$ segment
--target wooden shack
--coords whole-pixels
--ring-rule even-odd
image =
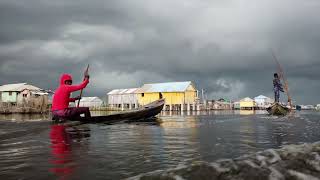
[[[35,86],[25,83],[18,83],[16,84],[9,84],[0,86],[0,90],[1,98],[0,106],[4,109],[5,108],[7,108],[9,112],[34,112],[45,112],[48,108],[48,93],[45,91]],[[31,108],[33,110],[28,110]]]

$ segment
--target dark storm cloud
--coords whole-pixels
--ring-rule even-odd
[[[91,82],[86,95],[104,96],[107,91],[114,88],[126,88],[140,86],[144,83],[193,80],[199,89],[204,89],[208,97],[213,98],[225,97],[235,99],[247,96],[253,97],[262,94],[272,96],[272,75],[276,70],[276,66],[270,52],[271,47],[282,64],[287,76],[294,99],[300,103],[319,103],[318,94],[320,74],[320,52],[318,48],[320,44],[320,35],[318,31],[320,24],[317,18],[320,2],[313,0],[306,1],[298,0],[271,1],[261,0],[248,3],[240,0],[214,1],[187,1],[183,0],[171,1],[139,0],[135,1],[115,0],[104,1],[96,0],[63,1],[35,0],[24,1],[12,0],[1,0],[0,5],[0,77],[0,84],[18,82],[29,82],[44,88],[53,89],[57,86],[59,75],[64,72],[72,73],[77,83],[81,80],[83,70],[88,62],[91,66]]]

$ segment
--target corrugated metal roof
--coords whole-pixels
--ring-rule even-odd
[[[260,95],[254,98],[255,99],[265,99],[270,98],[263,95]]]
[[[125,93],[126,94],[131,94],[136,92],[139,88],[132,88],[128,89]]]
[[[82,97],[80,101],[81,102],[88,102],[101,101],[102,103],[102,100],[98,97]]]
[[[254,100],[248,97],[245,98],[240,100],[240,101],[244,101],[249,102],[247,101],[251,102],[249,101],[254,101]]]
[[[50,93],[38,91],[31,91],[31,94],[42,95],[48,95]]]
[[[154,92],[182,92],[186,91],[190,84],[191,86],[192,84],[192,82],[191,81],[187,81],[185,82],[174,82],[160,83],[148,84],[144,84],[139,92],[141,93]]]
[[[41,90],[41,89],[35,86],[27,84],[28,83],[18,83],[14,84],[8,84],[0,86],[0,91],[4,92],[5,91],[9,91],[9,92],[11,91],[16,92],[20,92],[26,89],[31,90]]]
[[[128,89],[115,89],[111,91],[108,93],[106,94],[109,95],[116,95],[127,94],[131,94],[136,93],[137,90],[139,90],[139,88],[130,88]]]
[[[128,89],[123,89],[118,92],[120,94],[124,94]]]
[[[113,89],[115,90],[111,90],[111,91],[107,93],[108,95],[117,94],[119,90],[120,89]]]

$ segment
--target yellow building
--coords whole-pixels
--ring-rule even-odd
[[[245,110],[254,110],[256,105],[255,101],[252,99],[248,97],[245,98],[240,100],[240,109]]]
[[[195,109],[195,105],[197,98],[197,91],[194,84],[190,81],[186,81],[188,82],[174,82],[162,83],[148,84],[144,84],[138,92],[139,93],[138,97],[138,101],[140,105],[144,105],[159,99],[164,98],[165,100],[165,110],[186,110]]]

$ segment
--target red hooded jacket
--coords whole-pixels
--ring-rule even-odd
[[[74,102],[75,100],[74,98],[70,98],[71,91],[72,92],[77,91],[82,89],[86,87],[89,82],[90,81],[86,78],[81,84],[77,85],[69,85],[65,84],[65,81],[69,80],[73,80],[72,79],[71,75],[67,74],[62,74],[61,78],[60,79],[60,85],[56,90],[53,97],[52,106],[52,111],[58,110],[62,110],[66,108],[68,108],[69,102]]]

